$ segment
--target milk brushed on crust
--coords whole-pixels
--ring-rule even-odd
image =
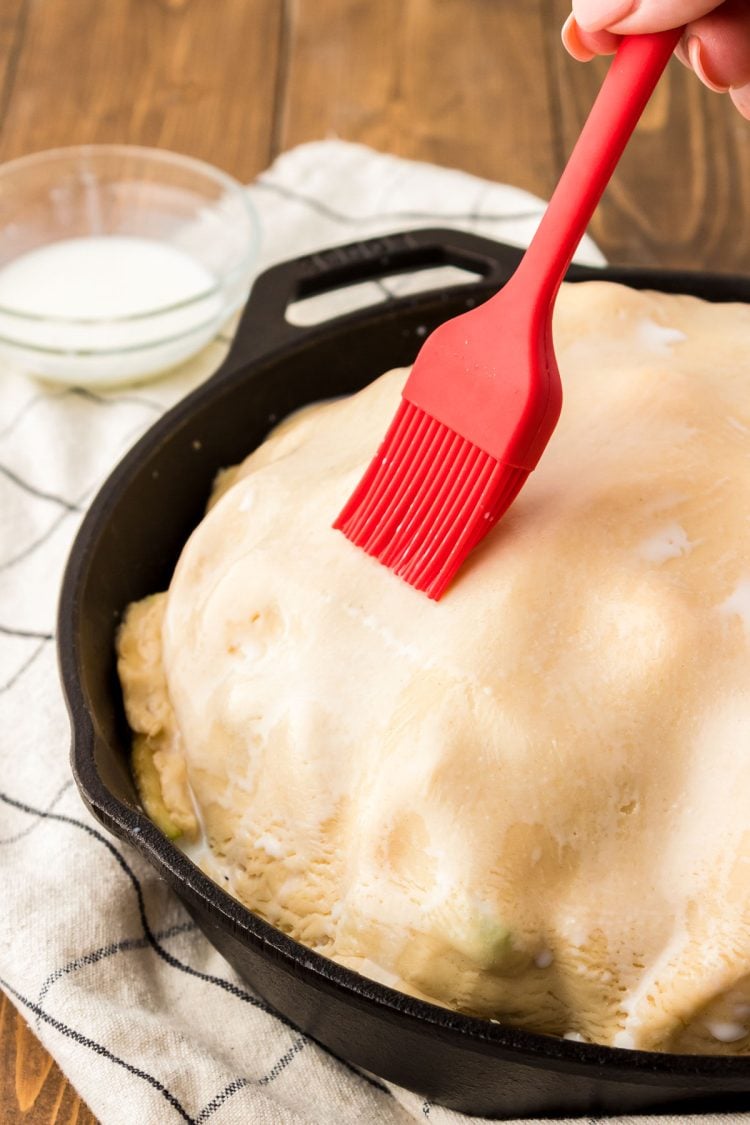
[[[555,341],[566,394],[562,418],[549,448],[510,512],[476,551],[440,604],[429,601],[330,528],[395,413],[406,371],[390,372],[356,396],[300,415],[220,481],[220,494],[182,552],[170,589],[149,613],[131,607],[119,636],[120,668],[131,726],[149,738],[167,810],[186,834],[203,827],[207,870],[247,905],[296,938],[347,966],[438,1003],[542,1031],[624,1046],[689,1052],[750,1053],[750,326],[750,309],[593,283],[565,287],[558,302]]]

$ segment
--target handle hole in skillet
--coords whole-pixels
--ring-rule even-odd
[[[480,272],[466,268],[450,265],[440,265],[406,273],[398,273],[380,278],[376,281],[367,281],[336,288],[291,302],[285,310],[285,320],[295,327],[309,327],[357,310],[414,294],[431,290],[447,288],[475,282],[483,276]]]

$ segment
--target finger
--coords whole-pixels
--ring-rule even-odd
[[[716,0],[573,0],[573,10],[578,26],[582,31],[593,32],[606,29],[620,34],[640,34],[663,30],[688,23],[705,15],[716,7]]]
[[[724,92],[731,88],[740,88],[750,83],[750,8],[744,0],[730,0],[708,15],[691,23],[687,29],[685,38],[686,48],[690,63],[705,85],[714,90]]]
[[[578,61],[587,62],[596,55],[609,55],[615,52],[619,43],[619,37],[605,31],[590,33],[580,31],[572,12],[562,27],[562,41],[569,53]]]

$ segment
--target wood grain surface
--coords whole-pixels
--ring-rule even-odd
[[[0,1120],[3,1125],[16,1125],[21,1122],[37,1125],[95,1125],[96,1120],[61,1073],[59,1069],[6,997],[0,992]]]
[[[287,146],[334,135],[414,158],[447,164],[549,195],[592,100],[607,64],[574,64],[559,47],[559,27],[569,7],[565,0],[354,0],[59,0],[0,0],[0,160],[59,145],[112,141],[164,146],[209,160],[247,181]],[[747,272],[750,268],[750,125],[739,118],[727,100],[705,90],[674,61],[651,103],[592,225],[592,233],[611,261]],[[3,1125],[85,1125],[94,1120],[8,1001],[0,1002],[0,1119]]]
[[[383,0],[379,3],[354,3],[350,0],[293,0],[287,29],[285,81],[278,137],[283,148],[330,133],[410,157],[453,165],[492,179],[509,180],[545,196],[554,184],[556,166],[545,68],[538,65],[544,37],[544,4],[539,0],[421,0]]]
[[[0,159],[5,160],[27,152],[76,143],[124,142],[159,146],[185,152],[218,163],[242,179],[249,179],[267,163],[270,151],[283,10],[277,0],[93,0],[9,0],[17,8],[16,35],[5,32],[11,43],[3,117],[0,123]]]

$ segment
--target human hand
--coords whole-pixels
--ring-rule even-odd
[[[588,61],[596,55],[615,53],[620,35],[656,32],[686,24],[686,29],[675,54],[685,65],[692,68],[704,84],[714,91],[728,93],[742,115],[750,120],[750,0],[728,0],[718,4],[713,0],[573,0],[573,10],[563,28],[562,37],[568,52],[580,61]]]

